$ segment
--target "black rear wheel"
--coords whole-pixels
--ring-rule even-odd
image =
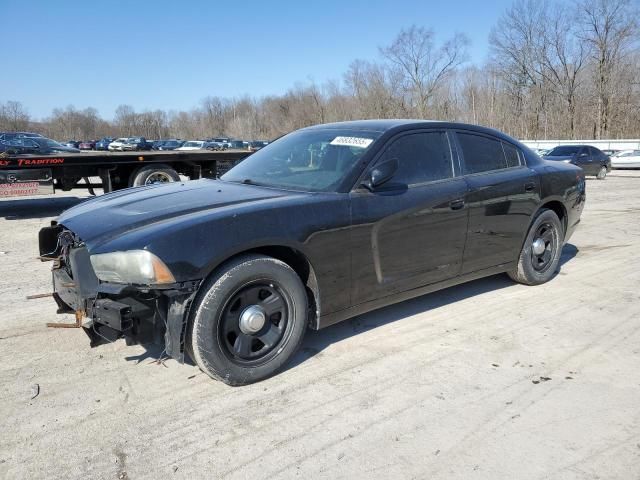
[[[557,269],[564,241],[564,229],[562,223],[554,211],[547,209],[543,209],[536,216],[531,225],[520,254],[516,268],[512,271],[508,272],[510,277],[517,282],[529,285],[536,285],[544,283],[552,278]]]
[[[603,180],[606,178],[607,172],[607,167],[605,166],[601,166],[596,176],[597,179],[599,180]]]

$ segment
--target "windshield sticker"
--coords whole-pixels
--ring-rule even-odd
[[[362,148],[367,148],[374,140],[367,138],[353,137],[339,136],[335,138],[330,142],[331,145],[348,146]]]

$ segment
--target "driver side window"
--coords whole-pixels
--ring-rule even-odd
[[[380,163],[397,158],[399,166],[393,178],[393,183],[402,183],[408,185],[414,185],[453,177],[453,168],[451,151],[448,139],[445,132],[419,132],[405,135],[395,140],[386,150],[377,163]]]

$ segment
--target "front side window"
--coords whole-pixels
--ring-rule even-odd
[[[402,136],[393,142],[384,153],[378,163],[397,158],[399,167],[393,178],[394,182],[410,185],[445,179],[453,177],[452,155],[446,132],[420,132]]]
[[[577,154],[580,150],[580,146],[573,146],[569,145],[567,146],[560,146],[553,148],[549,153],[548,151],[547,156],[569,156]]]
[[[507,162],[502,144],[499,140],[473,134],[462,133],[458,132],[457,135],[463,154],[466,174],[470,174],[496,170],[507,168]]]

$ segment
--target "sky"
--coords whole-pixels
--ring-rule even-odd
[[[95,107],[104,118],[111,119],[118,104],[130,104],[139,112],[147,109],[190,110],[206,96],[237,97],[247,94],[256,97],[281,94],[294,85],[340,78],[354,59],[374,60],[379,58],[379,47],[389,45],[400,30],[413,24],[433,29],[437,40],[445,40],[457,32],[465,33],[471,41],[469,52],[472,63],[483,63],[488,53],[488,36],[491,28],[513,0],[460,0],[446,2],[426,0],[350,1],[326,0],[272,1],[147,1],[0,0],[4,74],[0,76],[0,102],[15,100],[22,102],[32,117],[39,119],[49,116],[53,108],[71,105],[79,109]]]

